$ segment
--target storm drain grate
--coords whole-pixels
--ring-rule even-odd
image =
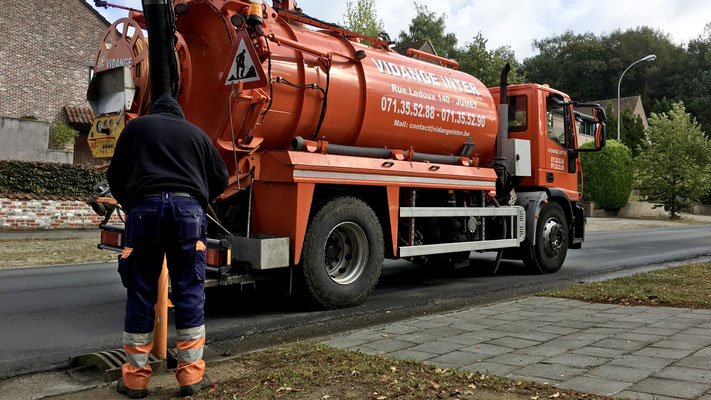
[[[114,349],[72,357],[69,359],[69,368],[74,369],[95,367],[103,371],[105,382],[117,381],[121,376],[121,369],[123,364],[127,362],[127,358],[123,349]],[[160,360],[150,353],[148,363],[154,372],[166,370],[167,366],[166,360]]]

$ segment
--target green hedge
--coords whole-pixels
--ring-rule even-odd
[[[614,210],[624,207],[628,202],[632,189],[634,174],[632,154],[629,148],[616,140],[609,140],[601,152],[581,153],[581,164],[583,172],[583,180],[585,197],[594,201],[597,207]],[[583,144],[580,148],[594,148],[594,141],[590,141]]]
[[[18,161],[0,161],[0,192],[9,193],[26,193],[42,195],[88,196],[94,194],[93,186],[106,179],[105,171],[97,171],[91,167],[68,164],[49,163]]]

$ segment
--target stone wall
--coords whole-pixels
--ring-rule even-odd
[[[98,216],[86,202],[87,198],[71,196],[41,196],[25,194],[0,194],[0,230],[27,230],[50,229],[78,229],[97,228],[104,217]],[[110,221],[111,224],[122,224],[114,213]]]
[[[629,202],[622,209],[615,211],[596,208],[594,202],[582,202],[587,216],[594,217],[611,217],[634,218],[669,218],[669,213],[660,205],[655,203],[639,202]],[[700,215],[711,215],[711,206],[703,205],[697,205],[688,210],[691,214]]]
[[[0,118],[0,160],[14,160],[48,162],[63,163],[72,163],[73,159],[73,152],[60,150],[48,150],[49,128],[50,124],[46,122],[11,118]]]
[[[51,123],[58,120],[66,123],[66,116],[62,106],[68,105],[87,107],[86,94],[91,66],[108,23],[83,0],[48,1],[44,0],[2,0],[0,11],[0,86],[0,116],[16,118],[29,115]]]

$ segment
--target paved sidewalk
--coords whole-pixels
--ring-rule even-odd
[[[428,316],[352,332],[334,337],[327,341],[328,345],[401,359],[415,359],[438,365],[443,368],[457,368],[513,378],[532,380],[582,392],[636,399],[696,399],[711,400],[711,310],[652,307],[634,307],[586,303],[581,301],[543,297],[533,297],[517,301],[477,307],[445,314]]]

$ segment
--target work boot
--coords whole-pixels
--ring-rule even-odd
[[[116,389],[118,393],[123,394],[132,399],[137,399],[144,398],[148,396],[148,389],[141,389],[137,390],[128,388],[125,386],[124,379],[120,378],[117,384]]]
[[[204,389],[210,387],[211,383],[209,377],[204,373],[202,380],[197,383],[190,385],[180,386],[180,395],[184,397],[194,395],[198,393]]]

